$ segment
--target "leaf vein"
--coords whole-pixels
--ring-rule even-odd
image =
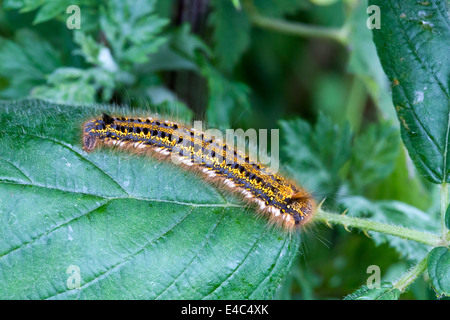
[[[152,244],[156,241],[163,237],[170,232],[179,225],[191,214],[195,207],[192,207],[185,215],[167,230],[160,235],[149,242],[133,253],[124,258],[119,262],[110,267],[106,271],[101,273],[86,283],[78,289],[70,289],[66,291],[59,292],[51,296],[44,298],[47,299],[54,298],[61,294],[63,294],[75,290],[80,292],[84,289],[99,281],[118,269],[117,272],[121,268],[133,258],[142,252]]]
[[[217,228],[223,218],[223,214],[226,208],[224,207],[222,210],[222,214],[219,218],[219,221],[215,223],[204,239],[200,248],[199,249],[192,258],[182,271],[171,283],[168,287],[157,296],[156,295],[155,300],[159,298],[162,295],[181,277],[197,258],[200,252],[206,245],[209,241],[210,237]]]
[[[221,288],[223,284],[227,282],[231,277],[235,275],[238,270],[244,263],[253,251],[259,242],[266,233],[268,229],[264,229],[266,230],[260,234],[258,238],[247,252],[245,256],[235,269],[232,271],[224,281],[212,291],[204,297],[202,298],[204,299],[210,296],[220,288]]]
[[[18,250],[30,245],[45,236],[47,236],[55,231],[68,224],[98,209],[107,204],[110,200],[105,201],[107,202],[102,203],[94,208],[85,212],[83,212],[79,215],[61,223],[34,238],[33,237],[30,241],[24,242],[19,246],[8,251],[7,251],[0,255],[0,261],[6,257],[8,255]]]
[[[413,44],[410,37],[408,35],[404,29],[404,28],[401,22],[398,17],[400,16],[392,4],[392,0],[388,1],[389,5],[397,18],[398,24],[405,38],[407,43],[411,50],[414,54],[417,60],[427,72],[427,73],[432,75],[439,86],[441,90],[448,99],[450,99],[449,93],[445,90],[445,87],[441,82],[437,76],[435,70],[429,66],[421,59],[419,54]]]

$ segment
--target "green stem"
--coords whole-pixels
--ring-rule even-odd
[[[346,227],[353,227],[369,231],[373,231],[396,236],[406,239],[412,240],[432,246],[437,246],[441,244],[441,238],[436,235],[389,224],[373,221],[366,219],[347,216],[343,214],[338,214],[327,212],[320,209],[319,208],[314,220],[322,221],[328,224],[340,224]]]
[[[444,182],[441,185],[440,201],[442,202],[440,203],[441,209],[441,231],[442,239],[445,243],[447,240],[447,234],[448,232],[445,221],[447,209],[449,205],[449,201],[448,184]]]
[[[349,31],[346,25],[340,28],[335,28],[318,26],[314,26],[296,22],[289,22],[285,20],[274,18],[266,17],[258,13],[256,9],[250,1],[244,3],[251,22],[258,27],[282,33],[298,36],[313,37],[333,40],[345,45],[348,43],[348,35]]]
[[[399,292],[404,292],[411,283],[414,282],[417,277],[424,272],[427,266],[427,263],[428,255],[423,259],[416,265],[412,268],[405,274],[396,282],[394,284],[394,288],[396,288],[401,291]]]

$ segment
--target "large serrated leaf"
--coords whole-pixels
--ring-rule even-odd
[[[265,219],[258,219],[236,199],[205,183],[201,178],[170,163],[162,163],[150,158],[105,148],[88,154],[81,149],[81,127],[84,120],[101,113],[118,111],[106,106],[75,106],[50,104],[46,102],[33,100],[17,102],[0,102],[0,265],[0,299],[269,299],[289,270],[300,244],[299,237],[291,237],[280,230],[268,228]]]
[[[450,250],[445,247],[437,247],[432,250],[429,255],[427,263],[428,273],[431,280],[432,285],[436,292],[440,296],[444,295],[446,296],[450,296]]]
[[[210,18],[210,23],[214,25],[214,50],[218,60],[219,67],[226,71],[231,71],[249,45],[250,39],[250,24],[249,19],[245,12],[241,10],[238,11],[230,1],[215,0],[211,2],[214,9]]]
[[[427,179],[435,183],[450,182],[450,158],[449,154],[450,134],[450,66],[448,62],[450,53],[450,29],[449,8],[446,0],[413,1],[405,0],[396,1],[390,0],[385,1],[371,0],[370,5],[377,5],[380,9],[381,29],[373,29],[374,39],[382,65],[392,85],[393,101],[401,124],[403,140],[415,165]]]

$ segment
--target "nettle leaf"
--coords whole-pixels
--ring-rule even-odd
[[[348,215],[365,218],[376,221],[422,231],[430,233],[439,234],[440,226],[438,218],[430,215],[410,205],[398,201],[388,200],[372,201],[360,196],[347,196],[339,198],[339,202],[343,209],[348,209]],[[397,251],[401,256],[414,261],[418,261],[428,254],[429,248],[427,245],[410,240],[403,239],[393,236],[369,231],[370,238],[377,244],[386,243]]]
[[[364,132],[355,139],[354,147],[352,152],[352,156],[350,172],[350,179],[354,190],[361,190],[369,184],[382,179],[391,174],[395,166],[395,162],[400,149],[400,139],[397,129],[390,124],[386,122],[370,125]]]
[[[113,50],[113,54],[119,64],[128,64],[143,63],[148,61],[148,55],[155,52],[167,39],[159,34],[168,23],[168,19],[161,18],[154,14],[154,9],[156,0],[141,0],[137,1],[133,0],[114,0],[108,2],[108,6],[100,9],[100,24],[103,32],[104,32],[109,44]]]
[[[173,31],[170,41],[172,48],[181,54],[185,57],[195,61],[197,52],[201,52],[205,53],[208,57],[212,54],[210,49],[205,42],[191,31],[191,26],[189,23],[185,23]]]
[[[177,28],[164,34],[168,37],[168,41],[161,45],[157,52],[150,55],[147,63],[136,68],[136,72],[141,73],[148,73],[161,71],[186,70],[197,72],[199,72],[199,68],[196,62],[198,53],[201,52],[210,57],[211,52],[207,45],[199,37],[192,33],[190,24],[186,23]]]
[[[89,0],[5,0],[3,5],[5,9],[16,9],[21,11],[19,12],[29,12],[38,9],[37,13],[33,22],[35,24],[41,23],[45,22],[54,18],[60,17],[69,16],[66,11],[68,7],[72,5],[85,6],[93,7],[97,4]],[[89,10],[84,11],[82,8],[81,10],[83,13],[83,21],[86,16],[90,14]]]
[[[333,123],[329,118],[320,112],[317,122],[314,127],[302,119],[298,119],[286,121],[280,121],[280,126],[283,133],[283,142],[282,149],[288,160],[288,168],[290,173],[299,181],[303,181],[307,189],[318,192],[324,197],[335,192],[341,182],[340,171],[346,162],[350,159],[351,153],[351,140],[353,135],[348,124],[340,126]]]
[[[115,113],[119,110],[106,106],[57,105],[35,100],[0,103],[0,260],[2,288],[0,299],[269,299],[290,268],[299,248],[300,237],[291,237],[280,230],[267,227],[266,219],[256,219],[251,209],[245,207],[236,199],[221,192],[195,175],[171,163],[162,163],[151,158],[109,149],[103,149],[87,154],[81,149],[81,125],[86,119],[104,112]]]
[[[449,86],[450,66],[448,62],[450,49],[450,32],[448,14],[448,2],[444,0],[416,1],[386,1],[372,0],[369,4],[379,6],[381,14],[381,29],[373,29],[374,39],[382,65],[391,83],[393,100],[401,126],[402,138],[415,165],[426,178],[434,183],[450,182],[450,91]]]
[[[39,10],[33,22],[35,24],[41,23],[49,20],[58,16],[63,15],[66,11],[67,7],[73,4],[75,4],[74,1],[69,0],[54,0],[52,1],[46,1]]]
[[[100,64],[99,58],[100,52],[106,48],[105,46],[95,41],[92,36],[86,34],[82,31],[76,30],[73,37],[74,41],[81,48],[74,50],[74,54],[78,54],[84,57],[87,62],[91,64]]]
[[[32,88],[38,85],[45,83],[47,75],[53,72],[57,67],[61,65],[60,54],[47,42],[35,33],[27,29],[23,29],[16,32],[14,41],[0,38],[0,61],[3,61],[0,65],[0,76],[7,78],[10,82],[8,87],[0,92],[0,97],[7,98],[16,98],[28,96]]]
[[[439,296],[450,296],[450,250],[445,247],[438,247],[433,249],[430,253],[428,257],[427,263],[428,269],[428,274],[431,280],[434,289]]]
[[[250,42],[250,21],[245,11],[236,9],[231,1],[215,0],[212,2],[213,10],[210,18],[210,22],[214,28],[214,51],[217,58],[219,68],[226,71],[231,71],[242,55],[248,47]]]
[[[334,124],[331,119],[323,114],[320,114],[315,125],[314,134],[312,143],[321,159],[322,163],[324,163],[328,171],[335,175],[337,175],[339,171],[348,159],[350,155],[352,134],[349,124],[347,122],[342,125]],[[328,141],[328,143],[324,143],[324,141]]]
[[[392,283],[388,282],[381,282],[379,287],[370,288],[365,285],[360,288],[353,293],[345,297],[344,300],[398,300],[400,296],[401,292],[396,288],[394,288]]]
[[[113,74],[101,68],[80,69],[76,68],[62,68],[55,70],[48,78],[47,85],[39,86],[34,88],[31,94],[31,97],[49,100],[56,102],[80,102],[87,103],[96,101],[96,96],[100,89],[102,89],[102,100],[107,101],[110,99],[115,86]]]

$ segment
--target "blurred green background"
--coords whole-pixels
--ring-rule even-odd
[[[0,12],[0,99],[41,98],[63,103],[112,103],[138,108],[149,107],[153,110],[194,119],[205,119],[209,124],[223,128],[280,129],[281,158],[286,172],[312,191],[319,201],[326,198],[325,207],[333,211],[348,209],[351,214],[386,221],[415,224],[408,213],[413,206],[428,213],[434,219],[427,228],[434,231],[438,223],[439,200],[436,189],[417,174],[400,140],[398,121],[391,100],[389,85],[378,59],[371,32],[366,26],[366,1],[350,0],[170,0],[52,1],[2,0]],[[305,233],[301,251],[291,273],[273,298],[280,299],[340,299],[367,282],[369,265],[379,265],[383,280],[395,280],[423,255],[425,249],[418,244],[389,237],[369,237],[355,231],[351,233],[340,227],[329,228],[317,223]],[[402,298],[430,299],[436,296],[421,277]],[[80,6],[80,29],[69,29],[67,24],[75,12],[65,10],[72,4]]]

